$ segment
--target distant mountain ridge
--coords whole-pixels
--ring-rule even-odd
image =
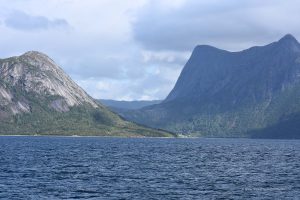
[[[109,107],[114,110],[119,109],[127,110],[131,110],[140,109],[146,106],[148,106],[161,103],[163,101],[161,100],[148,100],[150,101],[143,100],[137,101],[139,100],[131,101],[121,101],[105,99],[99,99],[97,101],[108,107]]]
[[[269,127],[276,127],[280,124],[286,124],[293,125],[292,130],[285,129],[285,132],[280,133],[276,133],[276,138],[300,138],[300,121],[295,120],[300,112],[300,44],[292,35],[288,34],[278,41],[265,46],[254,47],[238,52],[231,52],[204,45],[200,45],[195,48],[190,58],[183,69],[177,82],[174,88],[163,102],[159,104],[146,107],[136,111],[130,111],[121,113],[122,116],[130,120],[153,127],[157,127],[183,134],[196,136],[219,137],[263,137],[274,138],[271,133]]]
[[[115,136],[172,136],[172,134],[163,131],[146,128],[124,120],[120,118],[117,114],[111,112],[104,106],[93,99],[68,76],[64,72],[53,60],[41,52],[31,51],[22,55],[5,59],[0,59],[0,134],[9,135],[15,134],[26,135],[32,135],[36,134],[43,135],[92,135]]]

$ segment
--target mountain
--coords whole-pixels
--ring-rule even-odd
[[[0,134],[4,135],[19,134],[26,134],[31,135],[35,134],[44,135],[94,135],[117,136],[171,136],[172,134],[163,131],[146,128],[124,120],[93,99],[68,76],[64,72],[55,62],[46,55],[39,52],[30,51],[22,55],[0,60]]]
[[[150,106],[134,111],[121,112],[122,116],[130,120],[153,127],[164,129],[187,135],[214,137],[252,137],[275,138],[300,138],[300,43],[289,33],[278,41],[264,46],[254,47],[238,52],[231,52],[205,45],[196,46],[190,58],[184,67],[174,88],[162,103]]]
[[[125,110],[133,110],[140,109],[144,107],[152,105],[161,103],[163,101],[161,100],[153,100],[145,101],[147,100],[135,101],[121,101],[105,99],[99,99],[101,100],[96,100],[109,108],[114,111]]]

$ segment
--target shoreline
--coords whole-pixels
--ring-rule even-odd
[[[155,139],[237,139],[256,140],[300,140],[300,139],[279,138],[258,138],[234,137],[221,138],[219,137],[134,137],[114,136],[110,136],[84,135],[0,135],[0,137],[57,137],[76,138],[85,138],[83,137],[90,138],[115,138],[134,139],[144,139],[148,138]]]
[[[143,136],[139,137],[135,136],[131,137],[121,136],[105,136],[89,135],[1,135],[0,133],[0,137],[75,137],[73,138],[80,137],[94,137],[111,138],[164,138],[168,139],[173,138],[180,138],[178,137],[141,137]]]

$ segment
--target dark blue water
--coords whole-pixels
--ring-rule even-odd
[[[106,138],[36,137],[0,137],[0,199],[152,199],[300,199],[300,141],[231,139],[134,139]]]

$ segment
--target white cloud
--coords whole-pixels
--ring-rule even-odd
[[[190,50],[198,44],[208,44],[230,50],[240,50],[248,47],[252,45],[263,44],[276,40],[287,33],[291,33],[296,36],[300,36],[299,23],[300,12],[297,11],[300,6],[300,2],[296,0],[285,1],[277,0],[268,0],[264,1],[256,0],[229,0],[225,1],[219,0],[195,0],[183,1],[178,7],[170,6],[166,9],[165,7],[161,7],[159,1],[152,0],[140,11],[136,21],[133,22],[134,37],[144,48],[155,51],[160,50],[185,51]]]
[[[182,68],[191,53],[192,49],[198,44],[208,44],[231,50],[238,50],[255,45],[261,45],[278,39],[287,32],[291,33],[300,38],[299,18],[300,14],[298,10],[300,3],[295,0],[286,1],[276,0],[268,0],[264,1],[256,0],[230,0],[226,1],[218,0],[108,0],[0,0],[0,43],[1,47],[0,58],[21,54],[29,50],[36,50],[44,52],[54,59],[68,74],[91,95],[96,98],[106,98],[130,100],[135,99],[163,99],[173,87]],[[6,22],[14,11],[24,13],[31,22],[21,23],[23,19],[13,16],[17,26],[7,26]],[[67,23],[68,28],[57,28],[62,25]],[[24,31],[24,26],[29,26],[31,31]]]
[[[34,30],[44,30],[60,28],[68,28],[69,26],[68,22],[64,19],[54,19],[52,20],[47,18],[43,16],[33,16],[26,13],[22,11],[14,10],[5,20],[5,25],[10,28],[12,28],[18,30],[23,30],[27,31]]]

